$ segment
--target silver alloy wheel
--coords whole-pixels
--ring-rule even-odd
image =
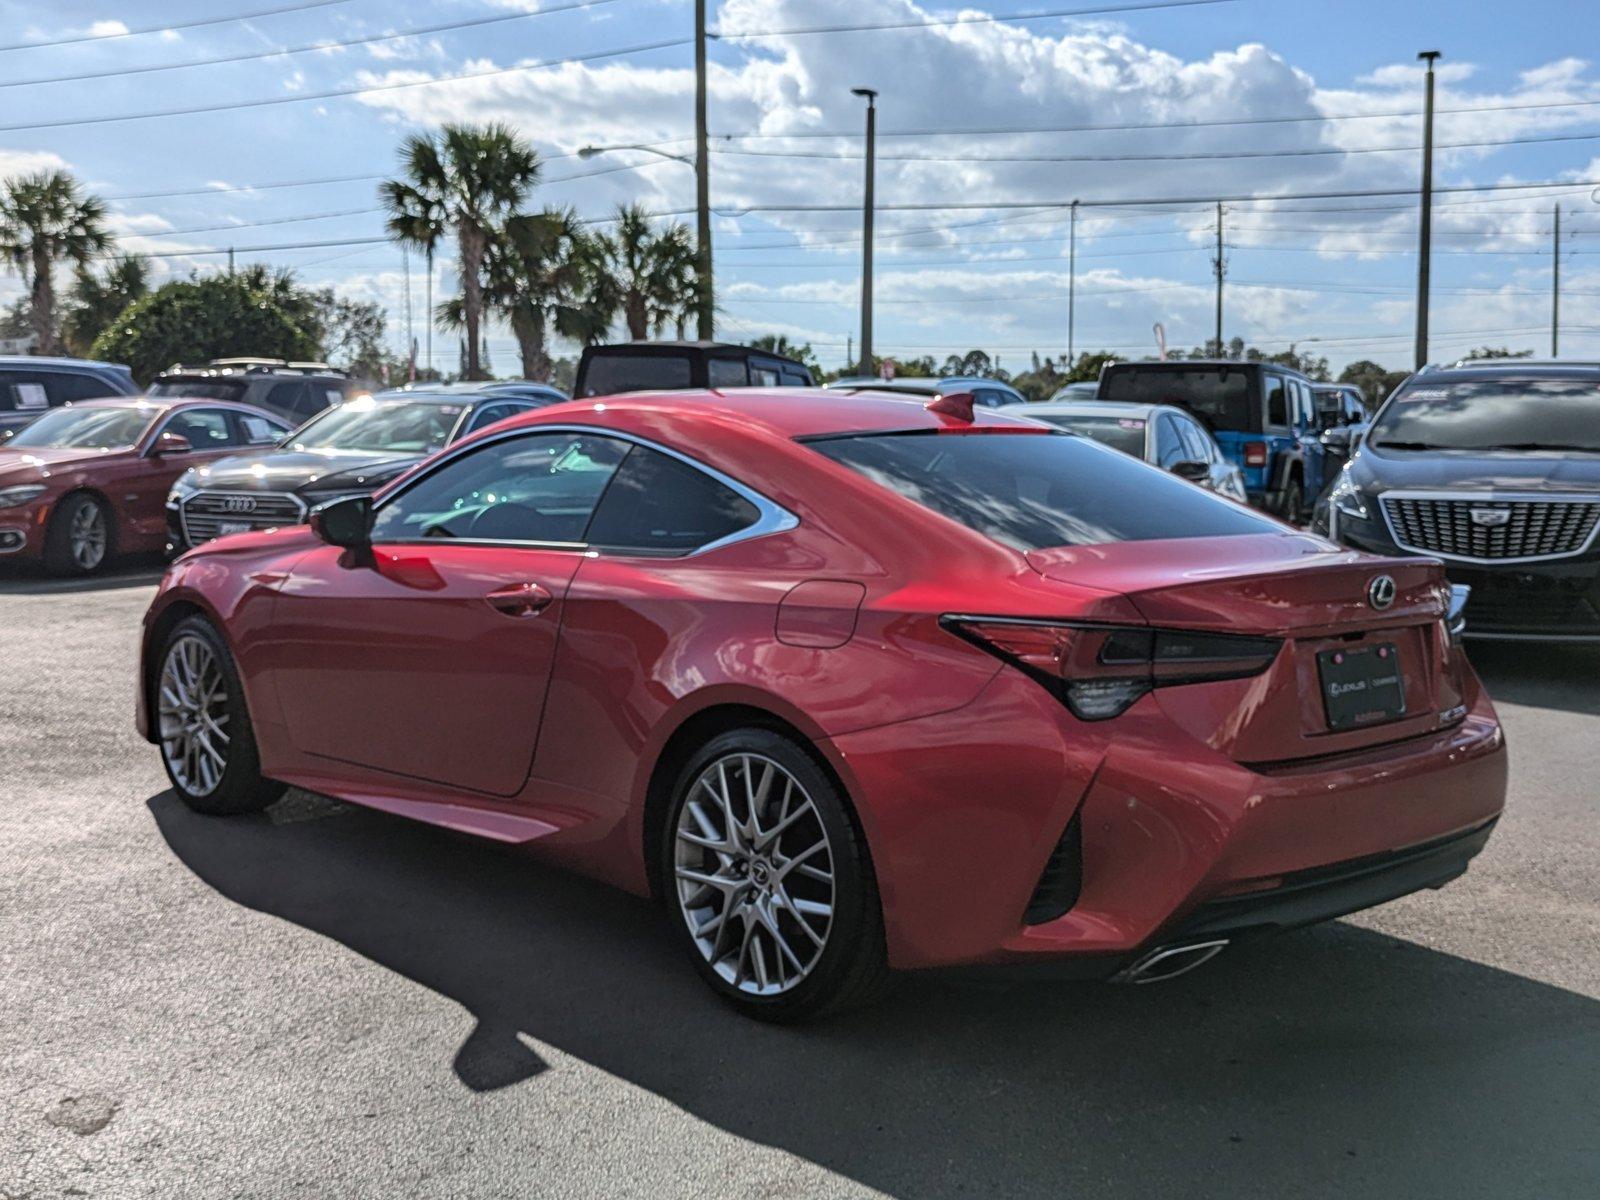
[[[214,651],[201,637],[186,633],[169,647],[160,677],[158,702],[159,730],[163,757],[173,776],[192,796],[204,796],[216,789],[226,769],[229,743],[226,683]]]
[[[73,561],[78,568],[85,571],[92,571],[100,565],[104,558],[107,546],[107,525],[104,513],[100,505],[92,501],[85,501],[78,506],[72,515],[68,533],[69,546]]]
[[[674,861],[679,907],[702,957],[723,980],[747,995],[770,996],[787,992],[804,980],[816,966],[826,946],[835,907],[834,860],[827,833],[815,804],[798,780],[776,761],[756,753],[732,752],[710,763],[697,777],[679,811],[674,836]]]

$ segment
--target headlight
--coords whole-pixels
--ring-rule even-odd
[[[0,490],[0,509],[16,507],[29,502],[44,493],[47,489],[46,485],[34,484],[11,486]]]
[[[174,483],[167,498],[169,503],[178,503],[200,489],[199,473],[196,468],[191,467],[181,474]]]
[[[1362,520],[1369,519],[1369,512],[1365,500],[1351,478],[1347,468],[1339,477],[1328,497],[1330,503],[1341,515]]]

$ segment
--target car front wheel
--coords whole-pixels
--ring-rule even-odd
[[[75,493],[62,501],[50,523],[44,550],[45,565],[51,573],[61,575],[90,575],[101,569],[112,558],[115,530],[109,507],[95,496],[85,493]]]
[[[701,974],[718,993],[746,1014],[770,1021],[798,1021],[867,1002],[881,994],[888,983],[881,908],[865,844],[837,787],[811,756],[789,738],[767,729],[744,729],[718,735],[690,761],[678,779],[667,826],[663,877],[670,909]]]
[[[163,764],[175,791],[190,808],[206,814],[227,815],[258,811],[279,798],[285,787],[262,777],[256,744],[237,671],[223,638],[209,621],[196,615],[177,623],[165,642],[154,686],[154,709]]]

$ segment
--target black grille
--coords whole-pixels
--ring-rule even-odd
[[[1026,924],[1036,925],[1057,919],[1069,911],[1079,898],[1082,882],[1082,842],[1080,814],[1075,814],[1051,854],[1023,918]]]
[[[1600,500],[1506,500],[1491,498],[1424,498],[1385,496],[1382,501],[1398,543],[1411,550],[1488,561],[1553,557],[1577,553],[1588,543],[1600,521]]]
[[[1529,572],[1525,571],[1450,571],[1451,579],[1472,587],[1466,611],[1468,633],[1492,631],[1600,635],[1600,577],[1592,566],[1586,570]]]
[[[196,546],[219,536],[224,523],[254,530],[274,528],[302,523],[305,518],[305,507],[295,496],[280,493],[212,492],[201,491],[187,498],[182,505],[183,533],[189,546]]]

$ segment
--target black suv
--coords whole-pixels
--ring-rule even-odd
[[[149,388],[150,396],[223,399],[253,405],[298,426],[343,399],[353,390],[348,375],[325,364],[253,358],[216,359],[203,366],[176,365],[156,379]]]
[[[1508,365],[1436,370],[1411,377],[1378,411],[1358,452],[1317,507],[1313,528],[1349,546],[1382,554],[1411,553],[1442,559],[1451,581],[1472,586],[1466,612],[1468,635],[1518,640],[1600,640],[1600,414],[1600,367]]]
[[[813,377],[805,364],[762,350],[731,344],[706,341],[637,341],[584,348],[578,367],[573,395],[582,398],[626,392],[741,387],[814,387]]]

